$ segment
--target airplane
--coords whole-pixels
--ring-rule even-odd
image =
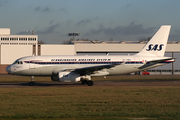
[[[174,62],[174,58],[170,57],[164,57],[164,55],[171,26],[169,25],[164,25],[160,27],[160,28],[150,40],[142,49],[139,53],[133,55],[113,56],[109,55],[99,56],[69,56],[55,55],[33,56],[29,56],[20,58],[6,68],[7,73],[14,75],[31,76],[31,80],[30,85],[33,86],[34,82],[33,83],[34,76],[50,76],[52,81],[65,82],[80,82],[89,86],[93,86],[94,83],[91,79],[92,76],[100,76],[117,75],[124,74],[141,71],[160,66],[170,63]]]

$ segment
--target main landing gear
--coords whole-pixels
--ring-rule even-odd
[[[86,84],[89,86],[93,86],[93,84],[94,84],[92,80],[88,80],[82,79],[81,82],[83,85]]]
[[[83,84],[87,84],[89,86],[93,86],[94,83],[93,82],[91,79],[91,76],[87,75],[86,76],[82,76],[81,79],[81,83]]]
[[[34,81],[34,76],[31,76],[31,82],[28,84],[31,86],[35,85],[34,84],[33,79]]]
[[[92,80],[87,79],[83,78],[81,78],[81,82],[83,85],[86,84],[89,86],[93,86],[93,84],[94,84]],[[29,85],[32,86],[34,85],[33,79],[34,81],[34,76],[31,76],[31,83],[30,81]]]

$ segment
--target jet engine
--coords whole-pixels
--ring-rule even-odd
[[[51,76],[51,80],[53,81],[66,82],[76,82],[80,81],[81,78],[79,74],[74,72],[59,72],[56,74]]]

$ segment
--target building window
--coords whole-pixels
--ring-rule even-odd
[[[10,45],[18,45],[18,43],[10,43]]]
[[[36,46],[35,45],[31,46],[33,47],[33,54],[36,55]]]
[[[3,45],[9,45],[9,43],[0,43]]]
[[[38,45],[38,55],[41,55],[41,45]]]
[[[19,38],[10,38],[10,40],[15,41],[19,40],[17,39]]]
[[[27,45],[27,43],[19,43],[19,45]]]
[[[8,41],[10,39],[6,37],[2,37],[4,38],[1,38],[1,40]]]
[[[36,41],[36,38],[28,38],[29,41]]]
[[[19,41],[27,41],[27,38],[19,38]]]

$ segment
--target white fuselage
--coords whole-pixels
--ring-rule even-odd
[[[50,76],[59,72],[66,70],[74,70],[80,68],[99,66],[103,65],[116,64],[115,67],[113,67],[108,69],[106,68],[96,72],[90,75],[93,76],[98,76],[113,75],[130,73],[145,70],[143,69],[137,69],[140,67],[144,65],[144,64],[148,64],[149,61],[155,60],[169,58],[167,57],[144,57],[138,56],[132,55],[134,56],[30,56],[21,58],[17,60],[12,64],[6,68],[6,71],[11,74],[29,76]],[[163,65],[169,62],[167,61],[168,62],[164,62],[156,64],[144,69],[147,69]]]

